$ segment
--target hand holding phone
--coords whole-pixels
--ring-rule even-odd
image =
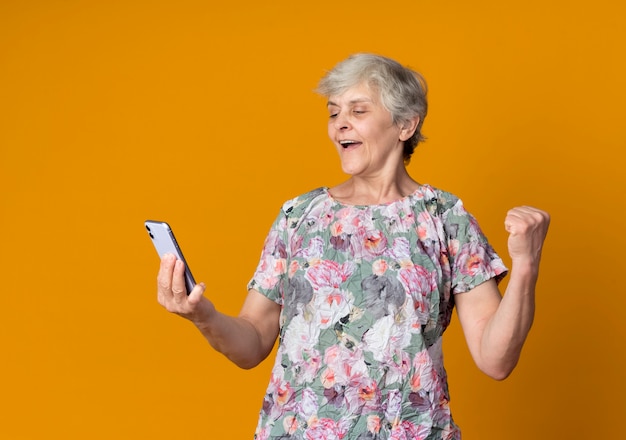
[[[167,222],[152,220],[145,220],[145,227],[160,258],[162,258],[164,254],[170,253],[174,255],[185,264],[185,283],[188,296],[196,284],[193,276],[183,255],[181,248],[177,242],[172,229]]]

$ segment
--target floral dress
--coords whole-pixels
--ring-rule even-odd
[[[454,304],[454,294],[467,291],[489,279],[503,277],[507,270],[486,239],[475,220],[454,195],[423,184],[414,193],[397,201],[379,205],[347,205],[334,200],[326,188],[320,188],[286,202],[266,238],[259,265],[248,287],[256,290],[281,305],[279,345],[254,439],[304,439],[308,440],[365,439],[460,439],[460,431],[451,418],[446,374],[442,358],[442,334],[449,324]]]

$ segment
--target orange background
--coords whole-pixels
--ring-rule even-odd
[[[0,4],[0,118],[1,342],[0,437],[10,439],[251,438],[271,367],[271,360],[250,371],[240,370],[210,349],[191,324],[160,309],[154,294],[158,260],[142,224],[147,217],[171,222],[197,279],[208,283],[208,294],[224,312],[237,313],[268,229],[283,201],[317,186],[334,184],[344,179],[326,133],[325,101],[311,92],[324,71],[353,52],[368,51],[390,56],[421,71],[429,81],[431,108],[423,130],[429,139],[416,153],[409,169],[415,178],[458,194],[478,219],[494,246],[506,258],[506,235],[502,225],[507,208],[528,203],[547,209],[553,218],[539,282],[536,321],[516,372],[504,382],[495,382],[480,373],[471,361],[457,322],[450,327],[445,346],[454,415],[467,440],[585,438],[616,438],[623,434],[625,382],[624,269],[625,112],[625,7],[617,1],[438,1],[404,0],[393,2],[274,2],[3,0]]]

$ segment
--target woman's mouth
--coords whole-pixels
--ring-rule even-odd
[[[341,145],[344,150],[352,148],[354,148],[362,143],[354,140],[343,140],[338,142]]]

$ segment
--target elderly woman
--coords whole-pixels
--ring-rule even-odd
[[[421,127],[427,112],[426,85],[421,75],[387,58],[361,53],[340,63],[320,81],[318,91],[328,98],[328,134],[339,155],[343,171],[351,177],[337,186],[320,188],[285,202],[267,237],[258,267],[248,286],[248,295],[237,318],[221,314],[203,294],[206,286],[199,284],[186,296],[182,263],[170,255],[163,257],[158,278],[158,301],[167,309],[192,321],[213,347],[242,368],[254,367],[267,357],[279,336],[278,351],[256,430],[255,439],[293,438],[298,439],[460,439],[460,431],[451,418],[446,374],[442,361],[442,338],[455,305],[470,351],[479,369],[497,380],[505,379],[515,367],[533,319],[535,290],[541,253],[549,222],[547,213],[529,206],[510,209],[505,220],[512,266],[507,290],[502,297],[496,284],[508,271],[460,200],[452,194],[414,180],[405,169],[416,145],[422,140]]]

